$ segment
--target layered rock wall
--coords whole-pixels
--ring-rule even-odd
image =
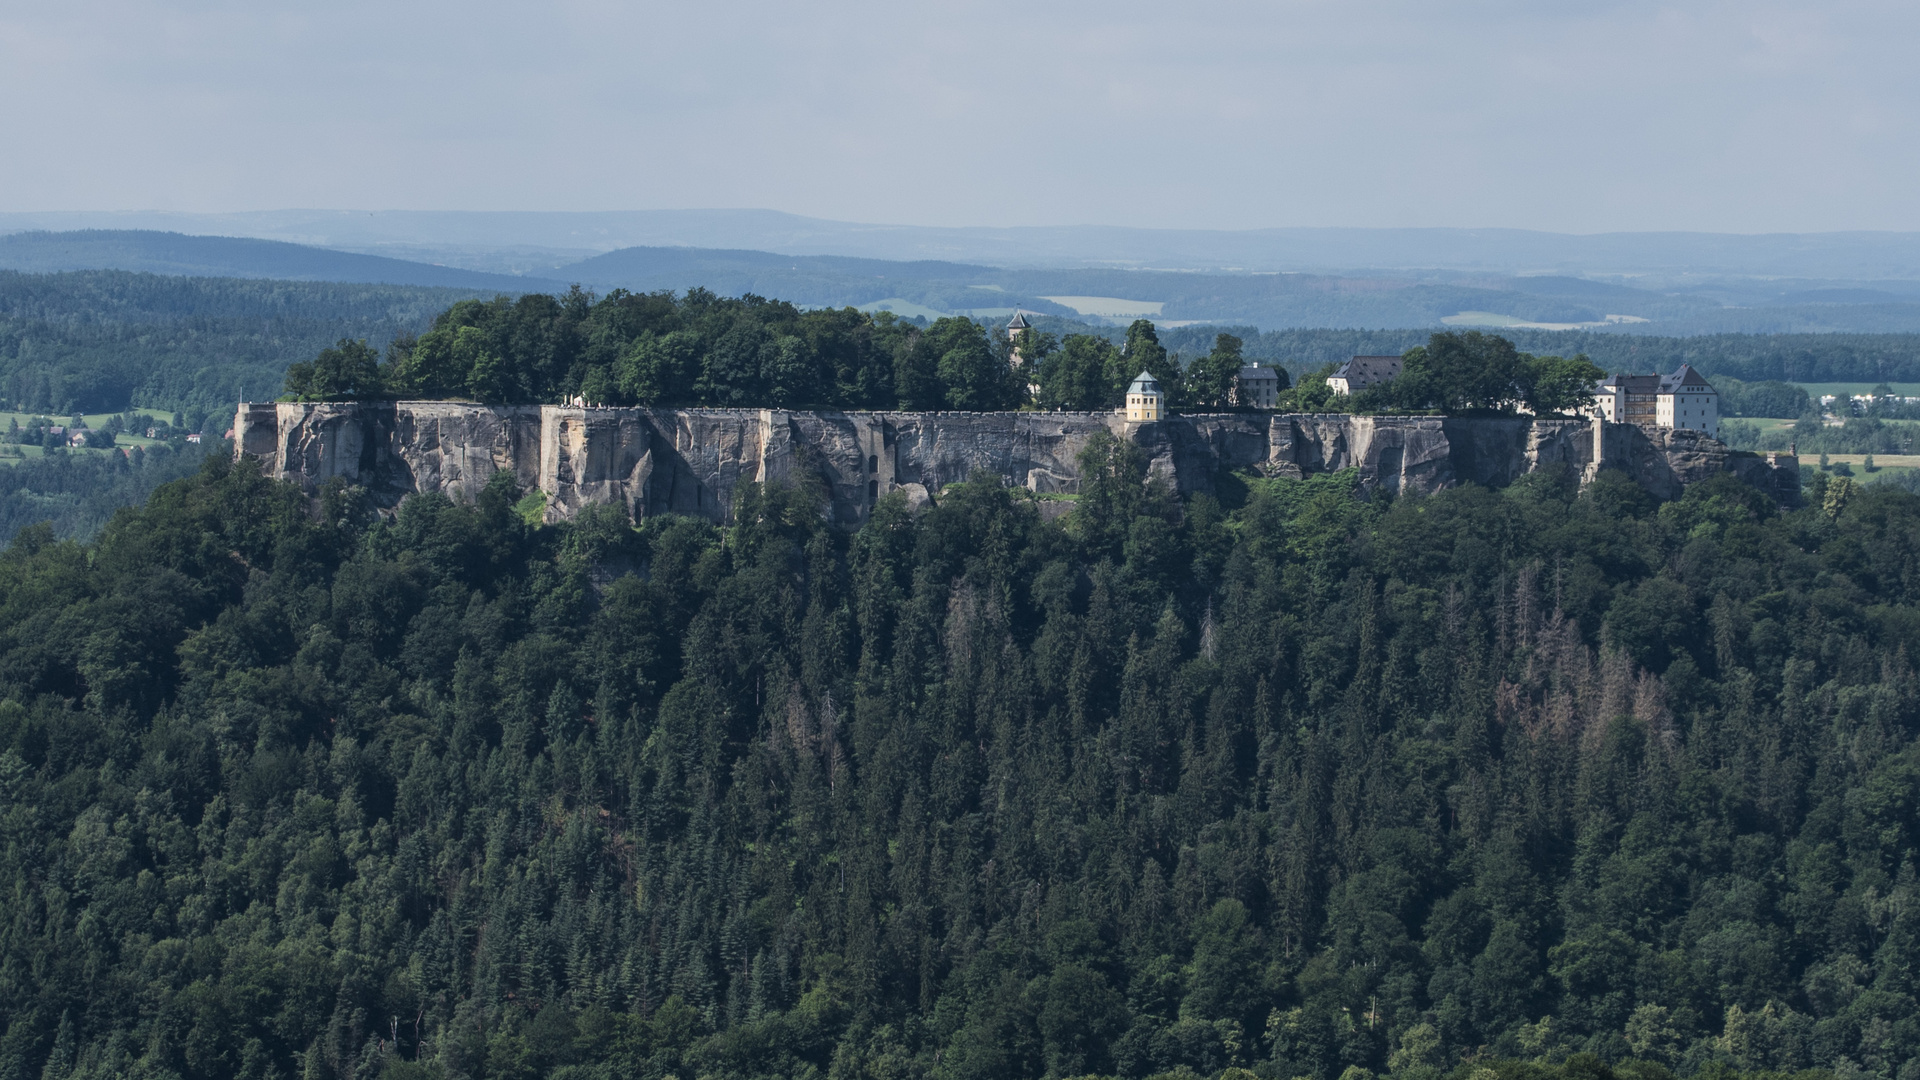
[[[567,519],[589,504],[620,503],[635,517],[675,512],[728,521],[740,483],[807,480],[825,488],[833,521],[857,527],[881,496],[900,489],[917,499],[982,472],[1044,495],[1078,491],[1078,454],[1102,430],[1136,442],[1148,456],[1151,472],[1187,493],[1212,492],[1221,473],[1244,470],[1297,478],[1354,467],[1365,491],[1424,494],[1467,482],[1499,487],[1540,469],[1562,469],[1586,481],[1603,469],[1619,469],[1660,498],[1676,498],[1686,485],[1729,471],[1789,502],[1798,500],[1798,467],[1794,458],[1739,454],[1695,431],[1654,431],[1602,421],[1243,413],[1178,417],[1134,425],[1111,413],[875,413],[480,405],[434,402],[242,404],[235,420],[236,453],[259,457],[266,472],[313,489],[335,477],[366,488],[380,506],[394,506],[409,494],[436,491],[471,500],[497,472],[511,472],[521,487],[546,493],[550,518]]]

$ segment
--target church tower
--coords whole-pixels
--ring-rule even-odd
[[[1024,361],[1018,350],[1019,336],[1025,331],[1030,328],[1030,324],[1025,320],[1023,315],[1017,308],[1012,319],[1006,327],[1007,338],[1009,343],[1008,358],[1010,367],[1018,369]]]

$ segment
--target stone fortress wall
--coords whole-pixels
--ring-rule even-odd
[[[1700,433],[1594,420],[1249,413],[1174,416],[1154,423],[1130,423],[1113,413],[856,412],[486,405],[404,401],[337,403],[242,403],[235,421],[236,454],[258,457],[267,475],[295,481],[310,491],[336,476],[367,489],[380,507],[394,507],[410,493],[437,491],[470,501],[497,471],[512,471],[521,487],[546,493],[549,520],[564,520],[590,504],[622,502],[635,518],[670,512],[729,521],[737,485],[816,475],[827,485],[834,522],[857,528],[881,496],[900,489],[916,501],[982,471],[1038,493],[1076,493],[1079,451],[1101,429],[1138,444],[1153,471],[1185,493],[1212,492],[1221,472],[1250,469],[1274,476],[1298,477],[1357,467],[1365,491],[1429,493],[1467,481],[1497,488],[1540,468],[1568,468],[1587,481],[1603,468],[1621,470],[1658,498],[1675,499],[1688,484],[1728,471],[1790,503],[1798,501],[1799,477],[1795,458],[1736,453]]]

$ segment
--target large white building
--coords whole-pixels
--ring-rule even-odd
[[[1684,363],[1670,375],[1612,375],[1595,386],[1595,413],[1609,421],[1634,423],[1646,427],[1697,430],[1717,439],[1719,419],[1717,390],[1699,373]]]

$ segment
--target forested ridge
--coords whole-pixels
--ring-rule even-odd
[[[633,405],[994,411],[1028,408],[1092,411],[1114,409],[1138,374],[1150,374],[1170,407],[1209,410],[1239,407],[1236,385],[1247,361],[1240,336],[1215,333],[1206,352],[1184,361],[1162,344],[1152,320],[1133,320],[1120,344],[1090,332],[1058,334],[1030,327],[998,336],[971,318],[945,317],[926,325],[849,308],[810,310],[752,295],[730,300],[698,288],[685,294],[613,292],[602,298],[575,287],[562,297],[539,294],[459,302],[438,316],[428,333],[391,342],[384,357],[366,342],[346,339],[287,370],[286,396],[298,401],[398,398],[459,399],[506,405],[570,400],[592,405]],[[1391,383],[1356,394],[1345,407],[1360,412],[1509,412],[1519,405],[1538,415],[1590,406],[1593,386],[1605,373],[1582,357],[1530,356],[1502,338],[1475,331],[1444,331],[1405,352],[1405,369]],[[1275,369],[1279,410],[1317,411],[1334,403],[1326,367],[1294,386],[1284,370]]]
[[[0,397],[9,408],[60,415],[117,411],[133,406],[186,413],[190,430],[198,431],[210,415],[223,431],[241,395],[264,399],[276,394],[288,365],[345,336],[369,340],[378,348],[396,336],[426,328],[435,313],[471,291],[438,288],[165,276],[117,271],[28,274],[0,271]]]
[[[404,286],[170,276],[119,271],[84,271],[46,274],[0,273],[0,397],[15,410],[63,415],[140,408],[185,412],[190,431],[224,423],[239,396],[261,399],[277,394],[291,365],[307,362],[342,337],[365,342],[377,357],[396,339],[410,355],[413,335],[429,336],[437,322],[449,328],[443,351],[420,357],[446,366],[478,359],[564,361],[558,371],[496,366],[478,385],[440,388],[462,394],[522,389],[582,393],[614,403],[672,399],[674,403],[802,402],[830,407],[971,408],[1019,397],[1024,387],[982,383],[988,354],[1004,358],[1004,335],[960,317],[939,329],[838,311],[808,311],[777,301],[723,298],[697,288],[675,296],[568,294],[476,302],[448,311],[474,291]],[[1670,370],[1684,359],[1719,380],[1920,381],[1920,336],[1909,334],[1714,334],[1686,337],[1583,331],[1502,330],[1521,349],[1544,355],[1587,355],[1609,371]],[[1354,354],[1400,353],[1425,341],[1433,330],[1258,330],[1254,327],[1189,326],[1162,330],[1158,346],[1174,361],[1148,351],[1164,384],[1184,392],[1183,373],[1195,359],[1215,359],[1195,401],[1216,397],[1219,374],[1243,358],[1215,348],[1222,331],[1244,342],[1244,359],[1284,365],[1295,377]],[[1085,406],[1088,366],[1124,357],[1124,377],[1102,372],[1102,392],[1140,372],[1126,353],[1134,328],[1097,326],[1049,316],[1034,321],[1059,344],[1077,337],[1064,373],[1033,398],[1048,407]],[[941,351],[910,356],[903,382],[896,347],[922,330]],[[743,306],[754,314],[744,321],[720,317]],[[633,353],[635,341],[651,334],[655,348]],[[952,353],[947,378],[937,368]]]
[[[951,488],[918,517],[890,496],[856,535],[822,526],[818,490],[745,488],[736,526],[597,511],[551,526],[503,473],[472,506],[419,495],[385,521],[337,483],[318,503],[223,458],[120,515],[88,546],[29,528],[0,557],[0,1077],[367,1077],[1240,1077],[1641,1077],[1803,1068],[1911,1080],[1920,1048],[1920,913],[1914,849],[1919,822],[1920,497],[1835,482],[1789,513],[1724,476],[1663,507],[1611,472],[1583,490],[1545,473],[1506,488],[1363,502],[1351,473],[1300,481],[1242,478],[1228,507],[1151,486],[1130,443],[1093,444],[1072,514],[1048,523],[1031,497],[984,480]]]

